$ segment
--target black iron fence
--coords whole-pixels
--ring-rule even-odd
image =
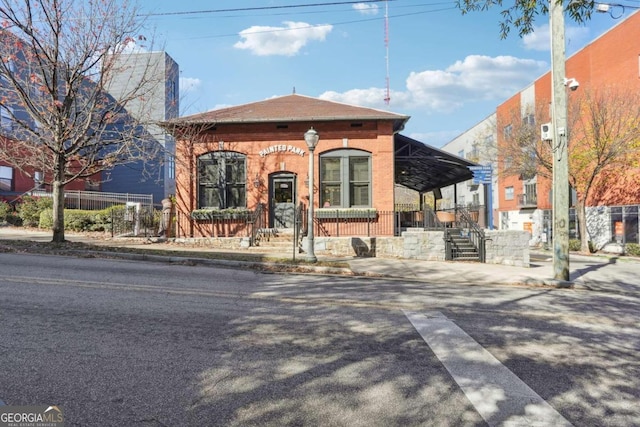
[[[313,218],[314,235],[330,237],[359,236],[373,237],[386,236],[398,236],[408,228],[439,229],[454,226],[463,228],[479,251],[484,260],[484,233],[475,220],[473,214],[460,207],[451,211],[453,224],[441,220],[442,211],[434,212],[429,206],[421,210],[379,211],[370,209],[362,210],[323,210]],[[254,246],[270,232],[268,226],[268,213],[264,205],[259,205],[255,211],[247,211],[241,214],[229,214],[205,217],[196,217],[182,213],[171,214],[170,227],[166,237],[188,238],[193,237],[249,237],[250,245]],[[145,211],[130,210],[124,212],[121,219],[113,219],[113,235],[155,235],[162,213],[156,212],[151,216]],[[295,244],[299,244],[309,228],[307,206],[301,203],[295,208],[293,237]]]
[[[129,206],[125,205],[119,205],[110,210],[110,231],[112,237],[149,237],[158,236],[163,213],[160,211],[146,208],[142,208],[138,205]]]

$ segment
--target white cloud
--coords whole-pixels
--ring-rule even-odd
[[[361,3],[357,3],[352,6],[355,10],[364,15],[374,15],[378,13],[378,9],[379,9],[378,5],[374,4]]]
[[[395,111],[419,109],[428,113],[450,113],[469,103],[494,100],[498,103],[518,92],[548,70],[548,64],[544,62],[507,56],[492,57],[473,55],[455,63],[443,70],[427,70],[410,73],[406,80],[406,91],[392,91],[390,107],[384,105],[385,90],[381,88],[353,89],[343,93],[329,92],[323,93],[320,98],[369,107],[391,109]]]
[[[366,89],[354,89],[341,93],[333,91],[327,91],[320,95],[319,98],[331,101],[372,108],[385,108],[384,99],[386,95],[386,90],[383,88],[370,88]],[[389,95],[393,99],[406,97],[408,93],[402,92],[394,92]]]
[[[407,136],[416,140],[420,141],[433,147],[439,148],[450,142],[457,137],[463,132],[459,130],[446,130],[448,131],[443,131],[420,133],[411,133]]]
[[[180,93],[184,93],[196,91],[201,85],[202,81],[198,78],[184,77],[180,77],[179,81]]]
[[[534,30],[532,33],[525,35],[522,40],[525,49],[541,51],[550,51],[550,31],[549,24],[545,24],[540,26],[534,26]],[[577,49],[571,49],[571,46],[583,46],[585,42],[589,40],[589,28],[585,27],[569,26],[565,28],[565,37],[568,50],[574,51]]]
[[[116,48],[115,51],[122,54],[145,53],[150,52],[143,43],[147,40],[141,36],[138,40],[130,37],[126,39],[123,43]]]
[[[284,27],[253,26],[240,32],[239,35],[243,40],[234,44],[234,48],[250,50],[253,54],[260,56],[280,55],[285,56],[295,56],[310,41],[324,41],[327,35],[331,32],[333,27],[330,25],[313,25],[302,22],[294,22],[288,21],[283,23]]]

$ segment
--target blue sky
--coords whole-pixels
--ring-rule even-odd
[[[548,16],[538,16],[534,33],[521,39],[514,30],[505,41],[499,37],[499,9],[462,15],[453,1],[388,0],[388,71],[391,100],[387,106],[384,101],[387,71],[385,39],[385,2],[342,4],[336,0],[230,0],[177,2],[164,0],[139,0],[144,13],[159,14],[176,12],[213,11],[209,13],[151,15],[146,25],[154,30],[154,49],[163,49],[178,62],[181,72],[181,115],[189,114],[291,94],[294,90],[299,94],[390,111],[412,116],[402,133],[438,148],[491,114],[499,104],[549,70],[550,64]],[[609,14],[594,13],[592,19],[583,26],[566,20],[567,56],[573,53],[619,22]],[[222,9],[243,9],[264,8],[260,10],[218,11]],[[279,6],[313,5],[317,6],[283,8]]]

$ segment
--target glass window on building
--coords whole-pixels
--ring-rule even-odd
[[[505,188],[505,200],[513,200],[514,198],[514,187],[510,186]]]
[[[239,153],[222,151],[208,153],[198,157],[198,208],[246,208],[246,156]]]
[[[13,191],[13,168],[5,166],[0,166],[0,191]]]
[[[537,184],[535,183],[527,183],[529,184],[525,184],[525,194],[524,192],[525,199],[524,203],[529,206],[533,205],[537,205]]]
[[[175,179],[175,156],[169,154],[168,159],[168,164],[167,164],[169,179]]]
[[[619,243],[640,243],[639,238],[639,226],[638,222],[639,212],[639,207],[636,205],[633,206],[615,207],[610,208],[611,227],[612,241]]]
[[[2,106],[4,107],[0,107],[0,128],[3,130],[12,130],[13,128],[13,112],[11,108]]]
[[[503,128],[503,134],[504,138],[508,140],[509,139],[511,138],[513,130],[511,123]]]
[[[320,155],[320,190],[321,198],[320,207],[371,207],[371,160],[369,153],[358,150],[338,150]]]
[[[628,206],[624,207],[623,217],[625,228],[625,243],[640,243],[639,228],[639,206],[635,205],[636,206]]]

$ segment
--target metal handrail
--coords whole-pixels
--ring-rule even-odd
[[[484,231],[472,218],[466,208],[462,206],[458,206],[456,209],[456,221],[461,229],[468,230],[469,238],[478,251],[481,262],[486,262],[486,237]]]
[[[250,246],[256,246],[259,240],[260,236],[259,237],[260,232],[264,227],[264,214],[263,216],[264,208],[264,204],[259,203],[256,208],[250,220],[251,228],[250,242]]]
[[[301,248],[302,244],[303,232],[305,223],[306,213],[305,205],[300,201],[295,210],[294,217],[294,228],[293,251],[293,260],[295,261],[296,252]]]

